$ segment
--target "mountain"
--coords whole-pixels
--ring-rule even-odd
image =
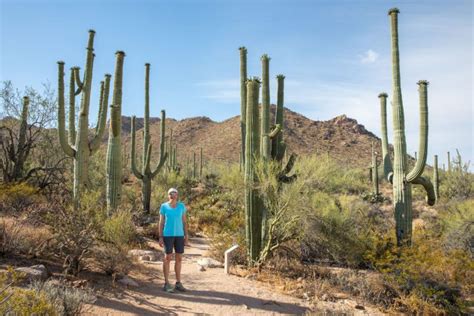
[[[301,155],[318,153],[324,155],[329,154],[329,158],[360,167],[365,167],[369,165],[371,157],[371,145],[373,141],[376,149],[380,152],[380,139],[355,120],[343,114],[327,121],[315,121],[285,108],[284,137],[290,153]],[[201,146],[206,160],[218,160],[238,163],[240,151],[240,117],[236,116],[220,122],[216,122],[206,117],[197,117],[180,120],[166,119],[166,135],[170,136],[170,130],[173,130],[173,143],[178,144],[178,161],[184,162],[187,157],[192,157],[193,152],[199,153]],[[150,128],[153,150],[153,162],[156,158],[159,146],[160,118],[150,118]],[[130,141],[130,117],[123,116],[122,121],[122,126],[124,142],[128,145]],[[137,131],[137,146],[141,149],[142,135]],[[137,119],[137,127],[143,127],[143,119]],[[271,121],[273,121],[275,106],[271,106]],[[142,154],[139,148],[138,153]]]

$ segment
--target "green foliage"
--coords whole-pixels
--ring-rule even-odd
[[[20,183],[16,183],[9,185],[6,184],[0,185],[0,211],[14,213],[18,214],[24,211],[28,210],[29,207],[35,203],[41,201],[41,197],[38,193],[37,189],[24,182]]]
[[[307,214],[304,221],[302,221],[304,234],[302,239],[303,251],[303,257],[308,261],[317,260],[324,261],[346,266],[357,267],[363,267],[367,265],[364,256],[365,252],[370,248],[369,238],[373,224],[368,211],[371,207],[366,203],[361,201],[354,197],[348,196],[340,196],[335,198],[327,193],[319,192],[313,194],[310,202],[311,210]]]
[[[3,315],[59,315],[58,314],[52,302],[48,299],[44,293],[38,293],[36,290],[19,288],[14,286],[16,277],[12,268],[9,268],[9,273],[4,273],[0,274],[0,314]],[[13,283],[11,276],[13,272]]]
[[[455,251],[456,250],[462,250],[469,254],[473,259],[474,255],[474,198],[457,203],[452,203],[447,205],[446,210],[443,210],[440,215],[440,220],[442,227],[443,245],[449,250]]]
[[[458,151],[457,157],[452,161],[451,166],[451,171],[447,172],[441,172],[440,183],[440,195],[445,198],[449,200],[454,199],[465,199],[473,197],[474,191],[474,174],[470,173],[469,170],[470,163],[463,163],[461,156]]]
[[[127,211],[119,211],[111,216],[113,217],[108,218],[104,221],[102,226],[103,236],[104,241],[111,243],[117,247],[123,247],[128,245],[135,241],[136,237],[136,230],[132,218],[132,214]]]
[[[31,289],[35,291],[39,295],[44,296],[54,307],[58,315],[70,316],[75,315],[80,315],[84,308],[84,304],[95,302],[95,297],[90,292],[79,289],[73,288],[63,284],[56,284],[51,281],[46,282],[36,282],[31,285]]]
[[[298,176],[308,179],[309,183],[307,184],[315,191],[319,191],[331,194],[341,193],[358,194],[370,190],[366,180],[365,170],[354,168],[351,166],[343,166],[335,161],[327,158],[326,156],[318,156],[314,155],[307,157],[301,157],[299,160],[298,166],[295,166]]]

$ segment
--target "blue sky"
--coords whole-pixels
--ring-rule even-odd
[[[376,134],[380,135],[378,94],[384,90],[391,96],[390,35],[388,9],[395,6],[399,8],[402,89],[405,108],[408,151],[412,153],[418,148],[418,102],[416,82],[421,79],[430,80],[429,99],[430,122],[428,163],[432,163],[432,154],[439,154],[441,165],[446,159],[446,152],[459,148],[463,156],[474,163],[473,130],[473,2],[468,0],[366,1],[347,0],[307,1],[298,0],[248,1],[209,1],[199,0],[151,1],[67,0],[44,1],[0,0],[0,44],[0,80],[11,80],[19,88],[29,85],[39,89],[42,82],[50,82],[56,89],[58,60],[65,60],[67,68],[75,65],[84,66],[88,28],[96,29],[93,97],[91,107],[91,123],[96,119],[98,86],[105,72],[113,73],[115,50],[126,51],[124,71],[123,114],[143,116],[144,62],[151,62],[151,114],[158,117],[160,109],[167,109],[167,116],[179,119],[194,116],[206,116],[219,121],[239,114],[239,45],[248,47],[249,75],[260,75],[260,57],[264,52],[271,56],[270,71],[273,78],[280,73],[286,75],[285,106],[312,119],[327,120],[343,113],[354,118]],[[277,82],[271,81],[273,102]]]

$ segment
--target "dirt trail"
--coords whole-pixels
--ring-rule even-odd
[[[299,299],[274,292],[255,281],[231,275],[225,275],[223,268],[209,268],[205,271],[199,271],[196,261],[205,256],[208,246],[204,239],[192,238],[190,247],[186,247],[183,263],[182,274],[182,282],[189,291],[182,293],[166,293],[162,290],[163,282],[161,262],[150,264],[142,264],[143,268],[130,274],[131,278],[138,282],[140,286],[126,289],[122,286],[118,286],[117,291],[112,292],[108,291],[98,297],[98,299],[85,315],[157,315],[161,314],[172,315],[187,315],[191,314],[210,315],[243,315],[266,314],[303,314],[309,310],[307,303]],[[152,247],[160,249],[156,242],[149,242]],[[174,272],[170,280],[174,280]]]

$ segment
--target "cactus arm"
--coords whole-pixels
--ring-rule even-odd
[[[154,171],[151,172],[151,177],[153,177],[157,175],[160,171],[164,165],[167,160],[168,156],[168,153],[166,152],[165,143],[165,134],[166,124],[165,122],[166,118],[166,114],[165,109],[161,111],[160,133],[160,159]]]
[[[428,82],[423,80],[418,81],[419,89],[420,116],[420,134],[418,158],[412,171],[407,174],[406,179],[409,183],[410,182],[419,177],[423,173],[427,158],[428,136],[428,117],[427,94],[427,90]]]
[[[241,163],[244,164],[245,162],[245,152],[246,130],[246,113],[247,91],[246,85],[247,75],[247,50],[244,46],[239,48],[240,54],[240,86],[241,110],[240,120],[241,130]]]
[[[436,197],[434,187],[430,180],[424,177],[420,176],[412,181],[411,183],[414,184],[422,185],[424,188],[427,194],[426,201],[428,205],[432,206],[434,205],[436,201]]]
[[[275,126],[279,125],[283,131],[283,125],[284,103],[284,82],[285,76],[281,74],[277,76],[277,104],[275,116]],[[281,161],[283,158],[285,149],[285,145],[283,141],[283,133],[282,131],[272,140],[271,153],[272,158],[278,160],[276,161]]]
[[[143,138],[143,155],[142,159],[143,163],[142,168],[144,175],[149,169],[149,164],[145,163],[145,159],[146,160],[150,161],[149,157],[147,157],[148,153],[148,146],[150,143],[149,120],[149,84],[150,68],[150,64],[146,62],[145,67],[145,100],[144,115]]]
[[[75,90],[75,82],[74,78],[75,68],[77,67],[73,67],[69,70],[71,71],[70,77],[69,94],[69,101],[68,126],[69,132],[68,130],[69,144],[70,146],[74,146],[75,144],[76,133],[75,128],[75,95],[76,97]]]
[[[273,140],[274,138],[275,140],[277,136],[278,138],[279,133],[283,130],[282,129],[281,125],[277,124],[274,128],[268,135],[269,138]]]
[[[139,171],[136,165],[136,130],[135,123],[136,117],[132,115],[131,126],[131,170],[134,175],[139,179],[143,179],[143,176]]]
[[[289,173],[290,173],[294,165],[296,160],[296,156],[295,154],[291,154],[286,165],[279,174],[278,176],[278,180],[283,183],[289,183],[297,179],[297,175],[295,174],[291,176],[285,176]]]
[[[433,172],[433,181],[434,191],[436,199],[437,201],[439,198],[439,183],[438,164],[438,156],[436,155],[434,155]]]
[[[75,155],[75,151],[72,146],[70,146],[66,137],[65,122],[65,109],[64,86],[64,62],[60,61],[58,63],[58,133],[61,147],[67,156],[74,157]]]
[[[101,92],[99,106],[99,111],[98,118],[96,126],[96,132],[94,137],[91,142],[90,147],[91,152],[96,151],[99,147],[101,143],[105,130],[107,119],[108,101],[109,97],[110,83],[111,75],[106,73],[105,78],[105,83],[103,80],[101,83]]]
[[[261,127],[260,135],[261,133],[261,155],[263,159],[269,159],[271,154],[270,149],[270,139],[268,135],[270,130],[269,123],[270,92],[269,79],[269,64],[270,58],[265,54],[261,57],[262,67],[262,100],[261,119],[260,123]]]
[[[382,151],[382,157],[384,173],[384,177],[391,182],[389,175],[392,171],[392,165],[389,152],[388,138],[387,129],[387,119],[386,104],[386,100],[388,96],[385,92],[378,95],[380,100],[381,122],[381,129]]]
[[[75,83],[78,87],[74,94],[75,94],[75,96],[79,95],[82,92],[83,88],[83,82],[81,82],[80,77],[80,67],[74,67],[73,73],[72,75],[74,78]]]

